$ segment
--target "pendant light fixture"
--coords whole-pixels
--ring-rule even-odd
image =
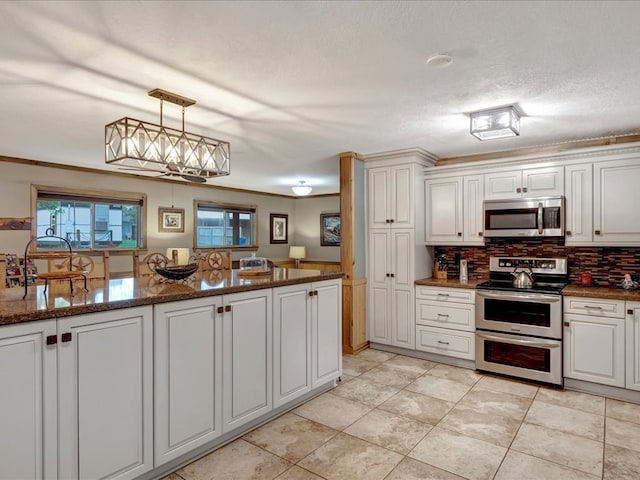
[[[121,165],[134,170],[151,171],[169,175],[181,176],[188,180],[198,178],[200,182],[209,178],[230,175],[230,143],[187,132],[184,126],[184,114],[185,108],[195,104],[194,100],[160,89],[155,89],[148,92],[149,95],[160,100],[160,121],[159,125],[127,117],[122,118],[105,126],[105,162]],[[182,130],[173,129],[163,125],[163,101],[182,106]]]
[[[518,136],[520,133],[520,114],[513,105],[504,107],[470,113],[470,133],[480,140],[486,140],[495,139],[513,136]]]
[[[311,193],[312,189],[312,187],[308,186],[305,185],[306,182],[301,180],[298,185],[291,187],[294,194],[298,196],[305,196]]]

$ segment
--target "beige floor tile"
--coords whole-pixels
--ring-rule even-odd
[[[531,404],[532,400],[529,398],[509,393],[495,391],[476,385],[463,397],[460,403],[479,412],[486,413],[490,413],[515,419],[522,420]]]
[[[640,424],[640,404],[636,404],[612,399],[606,399],[606,416],[609,417],[624,421]]]
[[[597,396],[584,393],[566,390],[563,391],[545,387],[540,387],[535,398],[546,403],[572,408],[599,415],[604,415],[605,411],[605,397]]]
[[[458,401],[472,388],[468,385],[455,381],[430,375],[427,373],[405,387],[406,390],[427,395],[447,401],[454,402]]]
[[[431,425],[436,425],[455,405],[455,403],[420,394],[402,390],[385,402],[381,404],[378,408],[386,411],[427,423]]]
[[[634,423],[622,421],[612,418],[607,418],[606,424],[605,443],[631,449],[640,452],[640,425]]]
[[[591,480],[598,480],[600,476],[592,475],[525,454],[510,449],[506,456],[496,475],[494,480]]]
[[[181,477],[175,473],[173,473],[161,479],[164,480],[183,480],[182,477]]]
[[[429,370],[437,365],[436,363],[426,360],[410,357],[399,355],[385,362],[385,365],[392,366],[398,368],[406,369],[414,372],[422,374]]]
[[[352,376],[358,376],[363,373],[373,368],[378,365],[378,363],[358,358],[354,356],[348,355],[343,355],[342,360],[343,373]]]
[[[507,449],[470,437],[436,427],[410,452],[409,457],[472,480],[485,480],[492,479],[498,468],[505,454]]]
[[[428,371],[428,375],[432,375],[437,377],[451,380],[468,385],[472,386],[482,378],[482,375],[477,373],[473,370],[465,368],[449,365],[439,364]]]
[[[323,480],[321,477],[300,467],[296,466],[292,466],[291,468],[276,478],[276,480]]]
[[[295,414],[338,430],[342,430],[350,425],[370,411],[371,407],[365,405],[330,393],[326,393],[294,409],[293,412]]]
[[[404,388],[418,377],[420,376],[420,373],[400,368],[389,366],[382,364],[362,374],[359,378],[390,386],[397,388]]]
[[[291,464],[285,460],[274,455],[243,440],[239,439],[186,466],[175,473],[186,480],[233,480],[237,479],[266,480],[271,480],[289,468]]]
[[[525,418],[525,422],[542,426],[584,437],[594,440],[603,441],[604,437],[604,416],[597,415],[565,407],[534,400]]]
[[[401,455],[357,438],[341,433],[299,462],[299,466],[311,471],[329,480],[372,480],[383,479],[403,459]]]
[[[391,473],[387,476],[385,480],[464,480],[463,478],[451,473],[407,457],[405,457]]]
[[[379,409],[375,409],[370,412],[347,428],[344,432],[374,444],[405,455],[433,428],[430,425],[393,414]]]
[[[374,407],[385,401],[397,393],[400,389],[378,383],[360,377],[354,379],[347,383],[343,384],[332,390],[332,394],[363,403]]]
[[[486,375],[475,385],[501,392],[509,393],[530,398],[534,398],[539,388],[533,385],[509,379],[506,379],[489,375]]]
[[[460,403],[452,409],[437,426],[450,430],[503,447],[509,447],[521,424],[521,420],[513,417],[505,416],[491,412],[484,412]]]
[[[638,480],[640,477],[640,456],[637,451],[631,450],[617,446],[611,445],[605,445],[605,456],[604,480]]]
[[[381,363],[389,360],[397,356],[396,354],[375,349],[369,348],[358,353],[353,356],[359,359],[364,360]]]
[[[511,449],[524,453],[594,475],[600,475],[602,470],[603,443],[545,427],[524,423],[518,432],[512,444]]]
[[[306,456],[338,433],[338,431],[321,424],[311,421],[291,413],[288,413],[245,435],[243,439],[253,444],[279,456],[293,463],[297,462]]]

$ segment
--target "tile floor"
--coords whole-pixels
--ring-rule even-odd
[[[168,476],[165,480],[301,480],[326,479],[365,480],[469,479],[473,480],[580,479],[640,479],[640,405],[569,391],[561,391],[479,374],[470,370],[370,349],[356,355],[343,357],[343,382],[337,387]]]

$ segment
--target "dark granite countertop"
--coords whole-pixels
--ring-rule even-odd
[[[599,298],[616,300],[635,301],[640,301],[640,290],[626,290],[621,287],[590,286],[586,287],[580,285],[572,284],[565,287],[562,291],[562,296],[569,296]]]
[[[270,276],[245,278],[238,275],[239,270],[205,272],[193,280],[185,281],[167,281],[158,275],[105,280],[91,280],[87,282],[88,292],[83,291],[81,282],[74,283],[74,295],[70,295],[69,284],[65,281],[51,283],[45,296],[43,285],[29,287],[27,297],[23,300],[24,288],[0,289],[0,325],[4,325],[74,315],[159,303],[262,289],[331,279],[342,278],[343,273],[303,269],[274,268]]]
[[[462,282],[458,279],[442,279],[430,277],[431,278],[426,278],[415,281],[415,285],[422,286],[446,287],[451,288],[458,288],[475,289],[477,284],[485,280],[486,279],[470,279],[466,282]]]

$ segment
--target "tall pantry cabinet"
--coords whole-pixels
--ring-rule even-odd
[[[370,342],[411,349],[415,348],[415,295],[414,280],[431,276],[433,262],[432,250],[423,244],[424,228],[424,169],[434,165],[435,159],[422,149],[412,149],[364,156],[367,193],[367,303],[367,322],[368,338]]]

